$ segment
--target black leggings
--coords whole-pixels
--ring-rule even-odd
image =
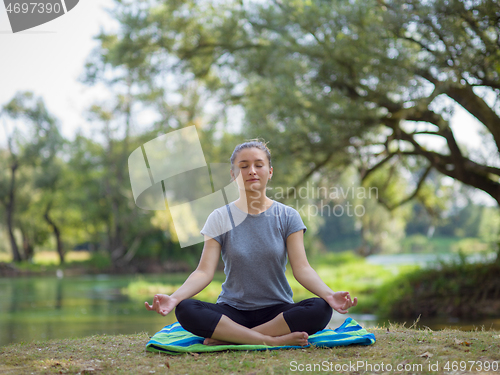
[[[235,322],[248,328],[252,328],[267,322],[271,320],[283,312],[283,316],[291,332],[306,332],[310,335],[324,329],[329,322],[333,311],[326,301],[321,298],[311,298],[295,303],[282,303],[261,309],[253,310],[239,310],[226,304],[214,304],[192,299],[183,300],[176,306],[175,313],[178,321],[184,329],[200,337],[211,338],[214,331],[223,314]]]

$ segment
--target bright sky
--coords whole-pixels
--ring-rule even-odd
[[[76,129],[85,126],[84,110],[98,98],[104,98],[105,92],[102,88],[91,88],[79,82],[78,78],[83,74],[85,61],[97,43],[92,37],[98,34],[101,25],[105,25],[108,31],[113,22],[103,8],[112,8],[113,0],[81,0],[73,9],[66,14],[52,21],[18,33],[12,33],[6,10],[3,1],[0,5],[0,105],[4,105],[14,97],[17,92],[27,90],[32,91],[36,97],[42,97],[49,111],[61,121],[62,134],[66,137],[72,139]],[[0,144],[4,143],[5,134],[4,129],[0,129]]]

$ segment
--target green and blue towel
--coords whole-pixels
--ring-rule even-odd
[[[169,354],[212,352],[228,350],[273,350],[284,349],[305,348],[313,345],[317,347],[327,347],[344,346],[353,344],[366,345],[370,345],[376,342],[374,334],[369,333],[354,320],[348,317],[341,326],[335,329],[326,329],[309,336],[308,340],[310,344],[304,347],[298,346],[280,346],[254,345],[219,345],[213,346],[203,345],[204,338],[195,335],[187,331],[177,322],[166,326],[152,337],[146,345],[146,350],[152,352],[163,352]]]

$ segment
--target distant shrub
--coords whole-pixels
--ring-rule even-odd
[[[327,265],[335,267],[352,263],[365,263],[365,258],[360,256],[356,254],[352,251],[344,251],[342,252],[329,252],[318,255],[310,259],[311,263],[313,262],[318,265]]]
[[[407,253],[427,253],[432,252],[435,250],[433,245],[427,236],[420,234],[415,234],[405,238],[402,242],[402,252]]]
[[[465,262],[465,257],[461,257],[461,261],[449,264],[442,263],[440,268],[418,270],[405,275],[401,275],[381,286],[375,293],[375,298],[378,302],[377,313],[382,316],[411,318],[439,316],[469,318],[475,318],[483,316],[500,316],[500,263],[477,263],[469,264]]]
[[[493,249],[486,243],[477,238],[464,238],[459,241],[451,246],[452,252],[459,253],[467,255],[478,254],[484,254],[489,252]]]
[[[89,266],[96,269],[101,270],[107,269],[107,268],[111,267],[112,263],[109,254],[102,252],[95,252],[94,254],[93,252],[88,262]]]

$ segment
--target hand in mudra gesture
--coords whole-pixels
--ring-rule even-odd
[[[329,305],[336,311],[342,314],[346,314],[349,308],[357,305],[357,296],[352,301],[349,292],[334,292],[334,293],[324,298]]]
[[[178,304],[178,300],[168,295],[160,294],[156,294],[153,300],[153,304],[151,305],[147,302],[145,302],[145,307],[150,311],[155,311],[163,316],[165,316],[174,309],[177,304]]]

